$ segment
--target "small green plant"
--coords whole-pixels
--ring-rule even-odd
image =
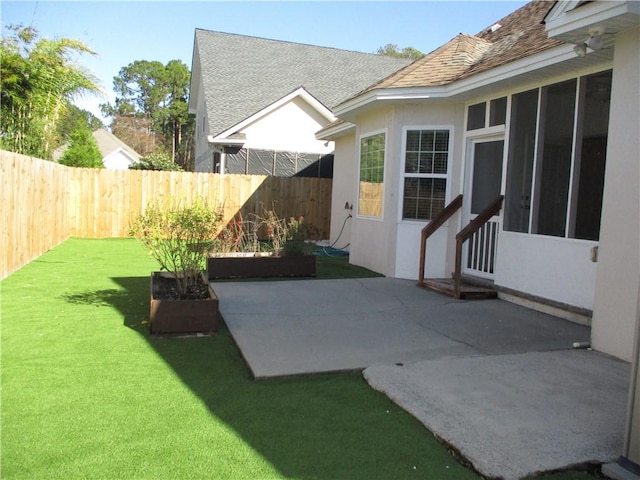
[[[157,260],[162,269],[175,274],[178,292],[181,297],[186,297],[191,287],[199,282],[198,276],[204,270],[207,254],[223,217],[221,208],[213,208],[200,198],[189,204],[182,200],[170,199],[164,202],[152,202],[146,207],[145,211],[136,217],[130,226],[130,234],[141,241],[151,256]]]
[[[300,216],[298,219],[291,217],[286,225],[285,241],[282,248],[282,255],[287,256],[298,256],[311,254],[313,249],[315,246],[307,242],[308,234],[308,229],[307,224],[304,223],[304,217]]]
[[[263,215],[249,214],[245,220],[240,213],[223,228],[212,243],[211,253],[216,256],[221,256],[231,253],[270,253],[276,256],[286,256],[307,255],[312,253],[314,245],[305,241],[309,238],[310,229],[302,216],[296,218],[290,217],[288,221],[278,216],[274,209],[268,210],[264,208]]]

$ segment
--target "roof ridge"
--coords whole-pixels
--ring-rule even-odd
[[[491,50],[492,45],[489,41],[473,35],[463,33],[459,33],[449,41],[414,62],[382,79],[361,92],[358,95],[380,87],[400,83],[405,79],[415,73],[419,73],[420,69],[428,65],[438,65],[449,68],[453,67],[457,70],[450,72],[450,77],[441,77],[435,83],[439,85],[449,83],[462,75],[477,62],[479,62],[486,53]],[[457,71],[462,67],[463,71]],[[407,84],[402,86],[412,86]]]
[[[349,49],[343,49],[335,47],[323,46],[287,40],[282,40],[264,37],[249,35],[205,29],[196,27],[196,32],[201,31],[201,32],[210,33],[235,37],[240,37],[250,39],[259,40],[276,43],[307,47],[317,49],[331,50],[345,52],[350,52],[356,54],[374,57],[379,57],[379,54],[370,52],[365,52]]]

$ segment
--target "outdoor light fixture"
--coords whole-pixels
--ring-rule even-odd
[[[581,57],[585,57],[587,52],[586,53],[587,44],[585,43],[581,43],[576,45],[573,50],[576,54],[577,55]]]
[[[603,37],[604,33],[601,29],[594,29],[589,32],[589,38],[582,42],[575,45],[573,50],[577,55],[581,57],[585,57],[587,53],[587,48],[591,49],[592,51],[596,51],[602,49],[604,45],[604,41]]]
[[[595,30],[590,32],[590,38],[586,41],[586,45],[590,48],[595,51],[599,50],[603,47],[604,43],[603,36],[603,32],[599,30]]]

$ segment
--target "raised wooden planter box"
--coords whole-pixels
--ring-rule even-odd
[[[209,257],[207,261],[207,274],[209,280],[229,278],[274,277],[312,277],[316,275],[316,257],[312,254],[302,256],[249,256],[227,257]]]
[[[158,278],[164,274],[160,272],[153,272],[151,276],[150,315],[150,334],[211,334],[217,332],[217,324],[219,300],[212,288],[208,284],[209,299],[182,299],[170,300],[157,298],[158,290]],[[203,281],[207,280],[203,274]]]

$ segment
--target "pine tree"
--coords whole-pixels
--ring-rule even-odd
[[[104,168],[102,160],[102,156],[97,143],[91,132],[87,127],[79,128],[70,135],[70,145],[64,153],[59,162],[64,165],[75,167],[94,168]]]

